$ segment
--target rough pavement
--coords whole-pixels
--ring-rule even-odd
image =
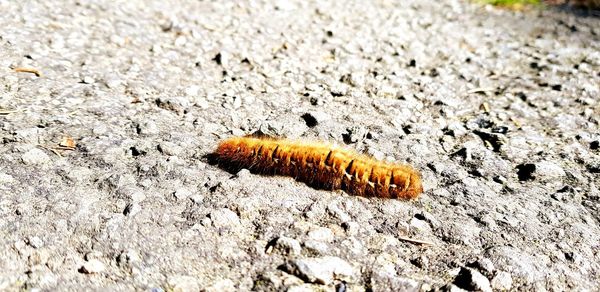
[[[358,291],[453,289],[596,290],[600,281],[600,178],[599,128],[600,98],[600,19],[557,10],[510,12],[459,1],[218,1],[0,1],[0,290],[77,290],[106,288],[113,290],[194,291],[342,289]],[[425,192],[417,202],[369,199],[313,189],[290,178],[256,176],[245,170],[233,175],[207,163],[206,157],[222,138],[258,132],[279,136],[331,142],[383,159],[409,163],[423,174]],[[37,69],[42,74],[15,72],[17,68]],[[72,137],[77,147],[69,151],[65,137]]]

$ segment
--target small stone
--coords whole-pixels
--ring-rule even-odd
[[[332,242],[334,239],[334,235],[332,231],[328,228],[322,227],[320,227],[316,229],[308,232],[308,236],[312,239],[317,241],[328,242]]]
[[[327,207],[327,211],[339,219],[343,222],[347,222],[351,220],[351,217],[345,212],[338,207],[337,204],[333,203]]]
[[[190,97],[197,96],[200,90],[200,87],[197,85],[192,85],[184,90],[185,94]]]
[[[191,102],[188,98],[179,96],[173,97],[161,97],[155,100],[156,105],[160,108],[167,110],[172,111],[178,114],[182,114],[191,106]]]
[[[495,269],[493,262],[489,259],[487,258],[483,258],[475,262],[475,267],[481,271],[485,274],[489,276],[491,276]]]
[[[491,282],[491,287],[496,290],[510,290],[512,286],[512,279],[511,275],[507,272],[502,271],[497,273],[494,277]]]
[[[193,194],[191,191],[186,188],[178,188],[173,194],[174,197],[178,200],[182,200],[189,197]]]
[[[92,129],[92,133],[97,136],[99,136],[103,135],[108,132],[108,127],[104,124],[98,124]]]
[[[383,86],[377,90],[377,96],[385,98],[395,98],[397,93],[397,89],[391,86],[390,86],[384,85],[386,86]]]
[[[306,240],[303,244],[304,247],[309,253],[323,255],[327,254],[329,247],[325,242],[313,240]]]
[[[348,128],[347,127],[347,132],[343,134],[342,135],[343,139],[346,144],[356,143],[363,140],[366,137],[367,131],[364,127],[360,126],[353,126]]]
[[[235,96],[233,97],[233,101],[232,105],[233,109],[237,109],[241,107],[242,105],[242,98],[239,97],[239,96]]]
[[[28,238],[28,243],[31,247],[35,248],[39,248],[43,246],[43,242],[39,237],[35,236],[32,236]]]
[[[134,202],[141,202],[145,200],[146,199],[146,195],[141,191],[133,191],[130,195],[131,200]]]
[[[410,228],[417,230],[421,232],[431,229],[428,223],[426,221],[415,218],[412,218],[409,224]]]
[[[552,179],[557,178],[564,177],[566,174],[563,168],[560,166],[552,162],[546,161],[542,161],[535,164],[536,170],[535,169],[536,176],[539,176],[540,178],[547,179]]]
[[[487,278],[477,271],[469,268],[462,268],[454,281],[454,284],[463,289],[481,291],[488,292],[492,292],[489,280]]]
[[[330,256],[319,258],[308,258],[295,260],[291,262],[291,270],[290,272],[305,280],[307,282],[328,285],[332,283],[334,279],[351,282],[354,276],[353,267],[347,262],[341,258]]]
[[[364,86],[366,78],[365,74],[355,72],[350,74],[350,78],[348,80],[349,84],[355,87],[357,87],[359,88]]]
[[[50,252],[46,249],[38,249],[40,250],[36,250],[32,251],[28,257],[28,264],[33,265],[42,265],[47,263],[50,257]]]
[[[117,258],[117,264],[120,266],[130,266],[131,264],[139,262],[141,259],[139,255],[135,250],[128,249],[122,251]]]
[[[444,132],[444,133],[453,137],[459,137],[464,135],[468,133],[468,131],[461,123],[457,122],[452,122],[448,124],[448,125]]]
[[[92,259],[82,264],[84,265],[80,268],[80,272],[83,273],[88,274],[99,273],[105,270],[105,265],[100,261],[96,259]]]
[[[277,239],[275,244],[275,248],[284,252],[291,255],[299,255],[301,251],[301,247],[299,241],[295,239],[283,236],[282,236]]]
[[[37,148],[33,148],[27,152],[22,155],[22,160],[24,164],[29,165],[39,165],[47,163],[51,161],[50,157],[43,151]]]
[[[191,196],[190,199],[193,203],[198,204],[202,203],[203,199],[204,201],[204,196],[203,196],[199,194],[195,194]]]
[[[382,152],[374,148],[370,147],[367,150],[367,154],[368,154],[374,158],[378,160],[384,160],[385,158],[385,154]]]
[[[239,179],[245,179],[251,177],[251,174],[249,170],[247,169],[242,169],[236,173],[235,177]]]
[[[199,97],[195,99],[194,105],[203,109],[206,109],[210,107],[210,105],[206,98],[200,97]]]
[[[158,149],[160,152],[166,155],[172,156],[176,156],[180,155],[183,151],[183,148],[175,143],[168,141],[164,141],[159,144]]]
[[[218,228],[229,227],[234,227],[240,225],[240,220],[237,214],[231,210],[226,208],[222,208],[211,212],[210,217],[214,226]]]
[[[235,128],[231,130],[232,134],[235,136],[244,136],[245,134],[245,132],[240,129]]]
[[[16,180],[11,175],[4,173],[0,173],[0,184],[7,184],[12,183]]]
[[[356,235],[360,229],[360,224],[356,223],[358,222],[351,221],[350,222],[346,222],[342,223],[342,227],[343,227],[347,234],[347,235],[352,236]]]
[[[115,76],[110,76],[112,77],[109,77],[104,80],[104,84],[109,88],[112,89],[114,89],[122,84],[123,84],[123,80]]]
[[[136,215],[140,210],[141,212],[141,207],[138,203],[134,202],[128,204],[127,205],[123,211],[123,214],[127,216],[132,216]]]
[[[95,82],[95,79],[93,77],[89,76],[85,76],[82,81],[83,81],[83,83],[87,84],[91,84]]]
[[[187,40],[185,36],[183,35],[179,35],[175,40],[174,45],[178,47],[185,45],[187,42]]]
[[[541,161],[534,164],[522,164],[517,166],[517,174],[520,181],[534,180],[534,179],[543,181],[552,180],[558,178],[564,177],[566,174],[562,167],[552,162],[546,161]]]
[[[146,121],[137,125],[137,130],[138,134],[145,135],[156,135],[160,132],[158,127],[154,121]]]
[[[84,256],[84,259],[87,261],[89,261],[93,259],[98,259],[102,257],[102,253],[98,251],[89,251],[91,252],[87,252]]]

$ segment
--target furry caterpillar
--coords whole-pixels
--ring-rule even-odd
[[[416,198],[423,190],[419,173],[410,166],[386,163],[342,148],[333,148],[327,144],[315,143],[301,143],[283,139],[244,137],[234,137],[221,142],[212,156],[220,166],[232,171],[238,171],[243,168],[248,168],[251,172],[260,174],[289,176],[316,188],[330,190],[342,189],[349,194],[368,197],[393,198],[410,200]]]

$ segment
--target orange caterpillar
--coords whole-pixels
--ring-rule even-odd
[[[352,195],[383,198],[414,199],[423,191],[420,176],[417,171],[409,166],[386,163],[345,149],[335,148],[325,144],[317,143],[302,143],[281,139],[245,137],[236,137],[222,141],[212,156],[220,166],[232,171],[238,171],[243,168],[247,168],[253,173],[290,176],[315,188],[330,190],[341,189]]]

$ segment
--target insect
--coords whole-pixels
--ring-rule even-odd
[[[263,137],[234,137],[222,141],[211,156],[223,168],[235,172],[245,168],[257,174],[289,176],[318,189],[333,190],[341,189],[350,194],[368,197],[393,198],[410,200],[417,198],[423,190],[419,173],[410,166],[383,162],[355,152],[323,143],[298,142],[284,139],[278,139]]]

